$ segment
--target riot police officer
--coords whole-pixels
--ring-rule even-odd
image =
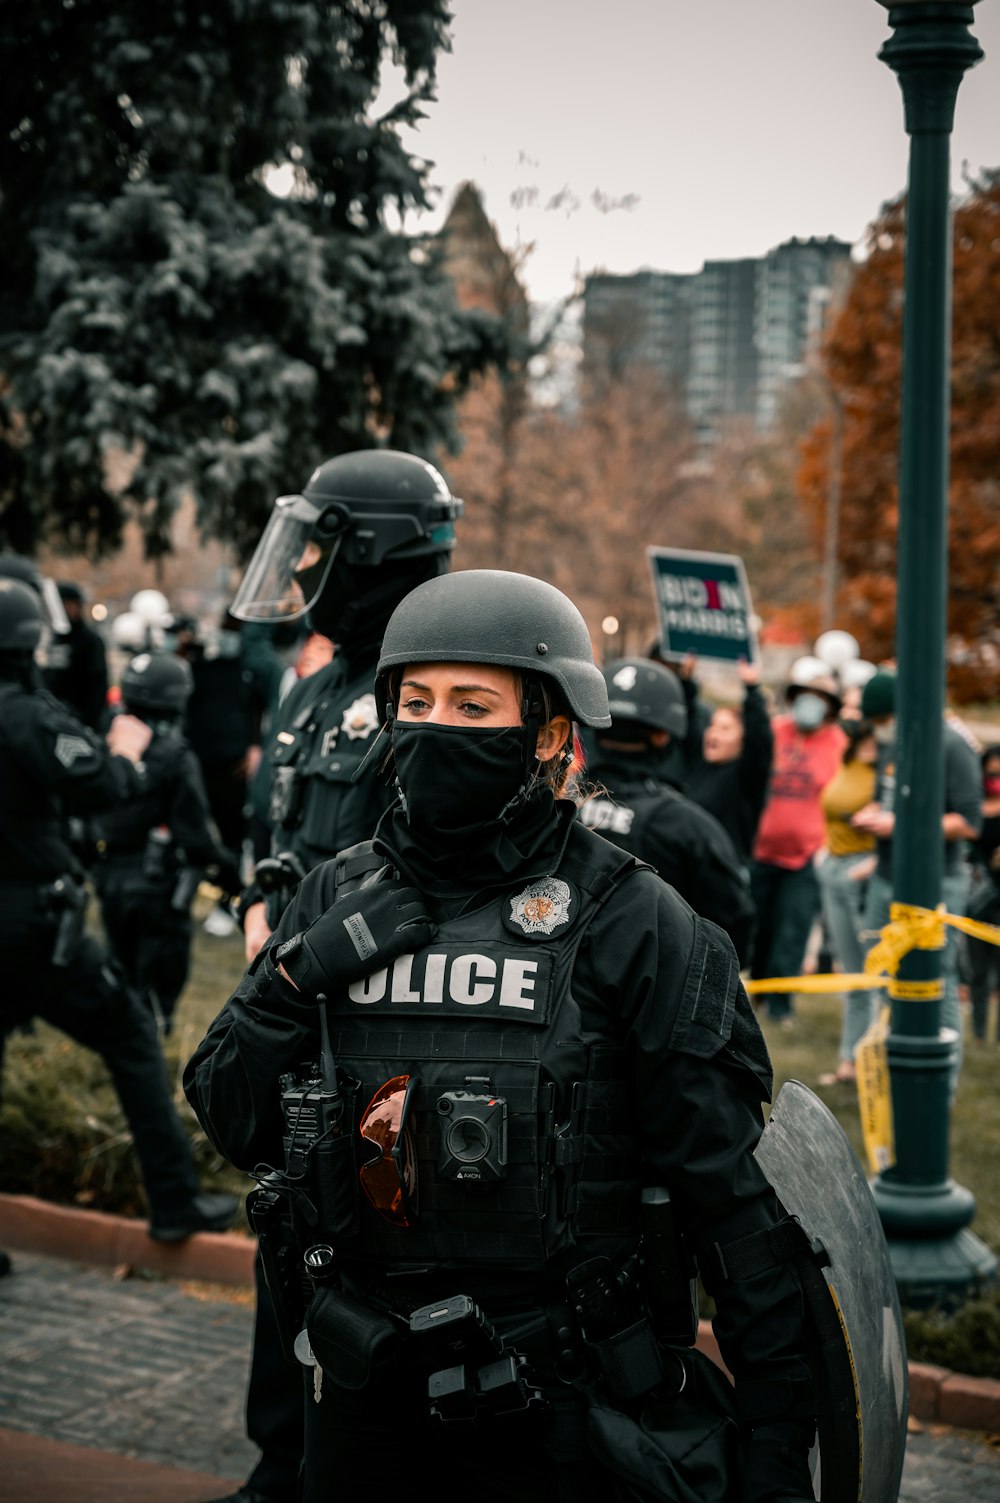
[[[115,719],[106,745],[42,687],[33,656],[43,630],[40,598],[28,585],[0,577],[0,953],[4,974],[0,1036],[37,1015],[101,1055],[109,1069],[134,1138],[150,1208],[150,1236],[172,1242],[199,1230],[221,1230],[231,1223],[238,1202],[232,1195],[202,1194],[190,1145],[175,1110],[152,1017],[129,990],[119,969],[83,927],[86,898],[85,874],[66,838],[66,816],[87,816],[142,795],[148,782],[142,758],[150,738],[150,729],[129,715]]]
[[[581,806],[580,821],[648,863],[700,914],[726,929],[742,963],[750,942],[753,910],[749,888],[732,841],[716,819],[673,787],[665,771],[670,746],[684,741],[688,728],[688,709],[681,683],[669,669],[651,660],[637,657],[613,661],[604,668],[610,704],[611,727],[593,733],[595,749],[587,765],[587,774],[599,791]]]
[[[46,687],[72,710],[82,722],[98,730],[106,729],[108,677],[106,647],[100,634],[85,617],[86,594],[82,586],[73,581],[59,581],[57,588],[68,620],[68,630],[59,641],[58,654],[51,653],[44,675]]]
[[[182,734],[181,721],[192,690],[192,668],[175,655],[142,653],[133,657],[123,670],[120,688],[125,711],[149,726],[153,735],[144,756],[147,774],[145,791],[125,804],[96,817],[92,826],[97,856],[94,872],[107,938],[131,985],[145,997],[164,1035],[172,1030],[174,1010],[190,974],[191,904],[201,876],[233,893],[240,887],[236,854],[223,847],[213,824],[198,760]]]
[[[270,740],[272,852],[291,852],[306,872],[344,847],[369,837],[389,797],[371,768],[355,781],[379,728],[373,692],[374,670],[385,624],[398,602],[416,585],[447,570],[455,539],[454,523],[462,508],[437,470],[417,456],[390,450],[370,450],[338,456],[316,467],[301,495],[280,497],[230,610],[239,620],[292,620],[307,614],[312,628],[336,643],[331,665],[297,684],[283,701]],[[267,898],[257,887],[245,894],[242,905],[248,961],[270,932],[291,892],[287,885]]]
[[[269,731],[272,860],[258,867],[259,879],[244,892],[240,905],[248,962],[268,938],[293,891],[297,875],[371,835],[393,794],[376,775],[377,755],[369,756],[380,727],[374,697],[374,673],[383,631],[394,608],[412,587],[447,570],[462,506],[435,467],[414,455],[393,450],[366,450],[329,459],[314,470],[300,495],[279,497],[230,611],[240,620],[272,622],[307,618],[312,629],[336,643],[332,662],[296,683],[281,701]],[[257,1316],[247,1400],[247,1431],[263,1455],[236,1497],[244,1503],[281,1503],[295,1497],[302,1444],[302,1398],[298,1372],[281,1354],[268,1291],[257,1262]]]
[[[643,864],[581,826],[565,790],[572,722],[608,727],[607,694],[581,614],[557,589],[521,575],[475,570],[427,581],[402,601],[386,627],[375,690],[400,794],[367,847],[381,865],[362,877],[353,851],[312,871],[187,1066],[184,1089],[214,1144],[263,1184],[253,1215],[270,1238],[281,1205],[300,1247],[284,1282],[277,1252],[271,1267],[296,1332],[303,1269],[314,1289],[294,1348],[309,1367],[303,1499],[315,1503],[378,1487],[381,1459],[410,1485],[521,1501],[666,1496],[638,1485],[653,1442],[632,1420],[653,1392],[664,1450],[706,1397],[704,1364],[676,1342],[694,1338],[686,1256],[656,1258],[669,1351],[658,1344],[637,1260],[643,1215],[664,1233],[669,1202],[717,1302],[716,1335],[736,1383],[735,1413],[715,1389],[705,1433],[678,1435],[667,1465],[680,1477],[715,1457],[714,1489],[683,1494],[753,1503],[813,1497],[807,1461],[817,1403],[808,1365],[797,1259],[804,1243],[753,1158],[772,1072],[729,939]],[[619,1419],[644,1441],[625,1456],[608,1439],[608,1391]],[[619,1464],[637,1485],[616,1490]]]

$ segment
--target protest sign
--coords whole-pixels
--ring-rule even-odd
[[[659,624],[660,652],[665,659],[680,660],[689,655],[734,663],[742,659],[752,663],[759,659],[749,590],[742,560],[739,556],[650,546],[646,551],[650,562]]]

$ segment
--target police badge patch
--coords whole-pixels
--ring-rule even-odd
[[[377,707],[374,694],[367,693],[356,700],[345,710],[340,729],[350,740],[365,739],[379,729]]]
[[[569,884],[562,878],[547,876],[529,884],[523,891],[509,899],[509,913],[504,913],[503,920],[508,929],[535,939],[544,939],[567,927],[571,921],[570,912],[575,895]]]

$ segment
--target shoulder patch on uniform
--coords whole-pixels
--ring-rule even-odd
[[[369,692],[361,696],[345,709],[341,724],[341,730],[350,740],[365,739],[379,729],[378,711],[374,694]]]
[[[565,929],[572,923],[579,911],[578,896],[570,884],[560,877],[547,876],[530,883],[524,890],[508,899],[503,914],[503,923],[512,932],[541,940]]]
[[[54,750],[57,760],[69,771],[80,758],[92,759],[95,754],[95,748],[84,737],[64,733],[60,733],[57,738]]]

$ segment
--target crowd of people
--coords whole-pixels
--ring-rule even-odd
[[[753,1157],[773,1079],[762,1022],[790,1029],[800,1020],[794,991],[743,986],[824,966],[854,974],[889,913],[893,829],[895,672],[803,657],[780,686],[764,687],[758,662],[733,664],[736,693],[703,698],[695,661],[665,662],[658,649],[596,665],[582,616],[559,590],[517,573],[449,570],[461,503],[425,461],[388,450],[338,456],[279,502],[234,600],[211,626],[170,612],[139,615],[112,636],[116,673],[77,584],[52,589],[24,559],[0,559],[0,947],[10,978],[0,1037],[40,1016],[102,1055],[112,1073],[142,1166],[153,1236],[167,1241],[232,1224],[236,1200],[202,1190],[167,1085],[161,1050],[189,975],[194,895],[208,881],[219,895],[204,923],[209,936],[242,931],[248,971],[185,1067],[185,1092],[213,1144],[254,1179],[257,1303],[246,1418],[261,1461],[232,1497],[240,1503],[317,1502],[368,1476],[372,1446],[413,1445],[438,1480],[468,1477],[481,1442],[476,1424],[427,1424],[428,1373],[436,1421],[515,1414],[519,1446],[492,1454],[486,1497],[613,1497],[627,1467],[613,1429],[596,1433],[594,1378],[633,1400],[596,1328],[637,1325],[645,1192],[665,1195],[684,1254],[680,1306],[696,1268],[717,1302],[716,1333],[737,1390],[722,1400],[672,1320],[689,1425],[711,1431],[721,1499],[737,1466],[743,1503],[813,1498],[808,1462],[818,1416],[798,1268],[807,1251]],[[950,911],[1000,920],[1000,746],[981,747],[953,717],[944,723],[944,899]],[[962,1038],[961,988],[968,988],[973,1040],[986,1042],[1000,949],[949,935],[942,1021]],[[856,1051],[877,1010],[874,992],[846,993],[839,1057],[824,1084],[853,1082]],[[657,1393],[674,1383],[657,1340],[635,1334],[627,1355]],[[273,1248],[276,1216],[308,1263],[290,1282]],[[687,1453],[660,1438],[656,1464],[673,1486],[685,1485]],[[452,1341],[414,1334],[428,1310],[455,1320]],[[100,903],[103,941],[85,931],[88,883]],[[738,1246],[750,1272],[734,1276],[725,1256]],[[641,1143],[626,1102],[636,1101],[644,1123]]]

